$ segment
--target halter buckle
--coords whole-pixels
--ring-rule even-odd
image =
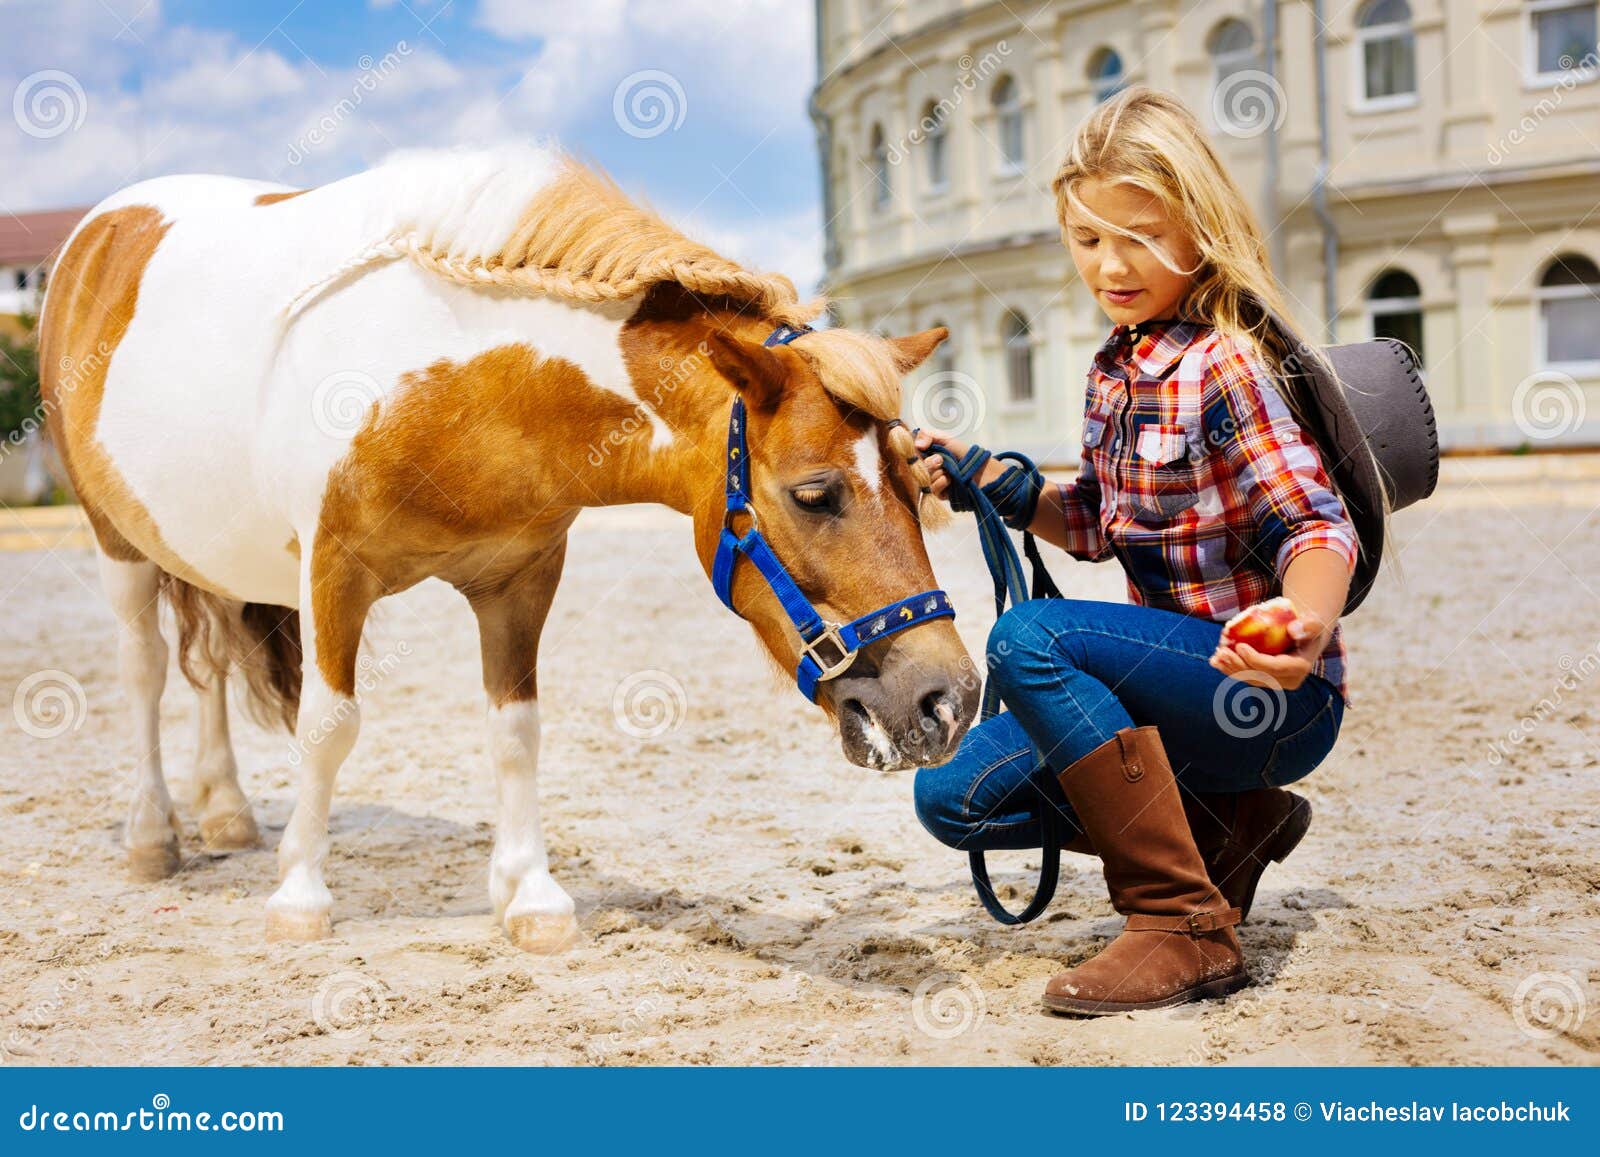
[[[746,502],[741,506],[736,508],[731,506],[725,509],[724,513],[723,528],[731,532],[733,519],[736,514],[743,513],[749,517],[749,524],[746,529],[746,533],[759,528],[759,522],[756,510],[752,503]]]
[[[817,677],[818,682],[827,681],[840,675],[853,664],[855,653],[846,646],[840,635],[840,623],[824,622],[824,632],[809,642],[801,638],[801,651],[811,659],[821,672]],[[828,659],[818,650],[825,643],[836,650],[836,657]]]

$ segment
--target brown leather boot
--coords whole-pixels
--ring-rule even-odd
[[[1282,862],[1295,849],[1308,830],[1312,815],[1311,802],[1282,788],[1265,788],[1236,793],[1182,793],[1183,804],[1196,846],[1204,860],[1209,878],[1217,885],[1228,904],[1241,910],[1241,923],[1247,920],[1259,881],[1270,861]],[[1062,850],[1099,855],[1086,831],[1076,833]]]
[[[1259,880],[1271,861],[1281,862],[1295,849],[1308,830],[1313,815],[1310,801],[1282,788],[1265,788],[1236,793],[1184,793],[1183,800],[1189,824],[1210,876],[1230,905],[1241,909],[1241,922],[1248,918]]]
[[[1113,907],[1129,917],[1119,937],[1090,960],[1049,980],[1043,1002],[1050,1011],[1094,1015],[1167,1007],[1197,999],[1225,996],[1251,982],[1234,928],[1240,917],[1211,882],[1190,830],[1182,800],[1156,727],[1126,728],[1060,773],[1061,788],[1102,859]]]

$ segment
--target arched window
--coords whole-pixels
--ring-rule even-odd
[[[949,180],[948,127],[944,109],[940,104],[930,100],[925,106],[919,128],[923,136],[923,145],[925,156],[927,185],[930,192],[939,192],[947,189]]]
[[[1363,101],[1371,104],[1404,103],[1416,95],[1415,42],[1411,10],[1407,0],[1371,0],[1359,14],[1357,39],[1362,72],[1361,91]]]
[[[1242,99],[1233,93],[1234,84],[1229,81],[1238,74],[1260,70],[1261,64],[1256,51],[1254,34],[1249,25],[1238,19],[1229,18],[1217,25],[1208,40],[1208,52],[1212,61],[1213,77],[1212,105],[1220,127],[1226,130],[1246,130],[1256,127],[1248,122],[1234,123],[1235,118],[1257,115],[1256,102]]]
[[[1124,65],[1121,57],[1113,48],[1103,47],[1091,55],[1088,68],[1088,77],[1096,103],[1103,102],[1120,91],[1124,82]]]
[[[1545,271],[1536,294],[1539,305],[1540,346],[1543,362],[1548,365],[1571,365],[1587,370],[1600,370],[1600,270],[1592,260],[1582,255],[1569,253],[1558,257]]]
[[[1600,8],[1593,0],[1530,0],[1526,7],[1528,40],[1527,55],[1527,70],[1532,77],[1557,78],[1576,71],[1592,73],[1595,69],[1595,54],[1597,50],[1597,12]]]
[[[1002,171],[1009,172],[1021,170],[1024,164],[1023,113],[1020,90],[1014,79],[1006,74],[997,81],[992,91],[992,100],[995,110]]]
[[[1024,315],[1016,310],[1010,310],[1003,316],[1002,327],[1008,389],[1008,399],[1012,404],[1025,405],[1034,401],[1033,342],[1030,324]]]
[[[1419,363],[1425,365],[1423,341],[1423,320],[1420,288],[1414,277],[1401,270],[1389,269],[1375,279],[1367,296],[1367,310],[1371,334],[1375,338],[1395,338],[1409,346],[1416,355]]]
[[[882,125],[875,123],[871,129],[869,166],[873,185],[873,204],[875,209],[884,210],[890,205],[891,195],[889,154],[885,135]]]

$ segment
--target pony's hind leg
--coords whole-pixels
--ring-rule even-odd
[[[249,800],[239,784],[238,769],[229,731],[227,696],[227,667],[211,666],[202,678],[202,684],[196,688],[198,699],[198,736],[194,775],[193,805],[199,820],[202,843],[207,851],[243,850],[259,846],[260,838]]]
[[[569,946],[578,936],[573,900],[550,875],[539,810],[537,779],[540,731],[536,684],[536,655],[540,634],[560,577],[565,548],[565,538],[511,582],[487,592],[463,584],[479,623],[484,682],[488,698],[487,720],[490,756],[497,779],[498,808],[496,838],[490,865],[490,893],[496,919],[516,946],[529,952],[552,953]]]
[[[231,665],[230,650],[243,635],[241,620],[243,604],[203,591],[169,574],[162,578],[162,592],[178,627],[179,666],[198,698],[198,734],[192,782],[191,806],[198,817],[202,842],[208,852],[256,848],[259,836],[248,799],[239,785],[238,768],[230,737],[226,686]]]
[[[163,773],[160,746],[159,703],[167,679],[168,647],[159,626],[160,569],[150,560],[119,561],[101,551],[97,553],[102,583],[118,624],[118,664],[121,683],[129,703],[136,752],[135,785],[124,831],[131,877],[147,881],[162,879],[175,873],[180,865],[179,844],[181,829]]]

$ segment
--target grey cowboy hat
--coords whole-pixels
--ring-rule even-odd
[[[1413,351],[1399,340],[1386,338],[1323,348],[1318,357],[1291,356],[1283,367],[1284,374],[1299,376],[1301,397],[1310,403],[1305,417],[1362,545],[1344,610],[1347,615],[1362,603],[1376,579],[1382,554],[1385,522],[1384,492],[1387,488],[1391,510],[1400,510],[1428,497],[1435,490],[1439,469],[1439,445],[1434,413]],[[1273,318],[1289,348],[1304,348]]]

